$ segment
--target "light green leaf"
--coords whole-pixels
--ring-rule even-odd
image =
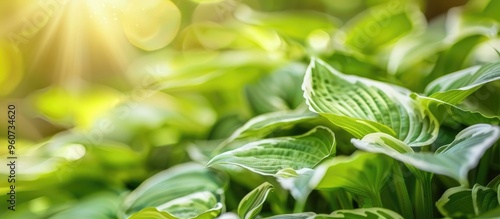
[[[499,214],[500,216],[500,207],[496,207],[498,208],[489,211],[476,217],[473,218],[477,219],[492,218],[494,218],[498,217]]]
[[[420,96],[416,94],[411,95],[417,100],[421,102],[424,106],[430,110],[440,122],[444,121],[450,118],[460,123],[467,125],[472,125],[481,123],[485,123],[497,125],[500,124],[500,116],[494,116],[486,115],[478,111],[470,110],[464,108],[460,106],[454,105],[435,98],[430,97]]]
[[[249,7],[239,7],[234,14],[237,19],[246,23],[257,25],[276,30],[277,32],[285,37],[291,37],[300,40],[305,40],[309,35],[309,34],[315,30],[321,30],[329,32],[335,30],[339,21],[329,15],[310,11],[298,11],[276,12],[271,13],[267,12],[261,12],[253,10]]]
[[[312,168],[324,159],[334,154],[336,143],[334,133],[326,127],[318,126],[304,135],[289,137],[271,138],[248,143],[237,149],[225,152],[214,157],[207,165],[208,166],[219,164],[228,164],[240,166],[258,174],[276,176],[281,170],[289,168],[295,170],[299,170],[305,168]]]
[[[211,192],[215,194],[218,194],[224,183],[224,178],[198,164],[190,163],[185,163],[171,168],[161,172],[151,177],[145,181],[136,189],[127,196],[123,204],[123,209],[127,215],[148,207],[159,207],[176,199],[184,197],[197,192]]]
[[[350,219],[402,219],[403,217],[397,213],[391,210],[382,208],[361,208],[363,209],[343,210],[338,210],[333,212],[329,215],[323,214],[318,214],[311,212],[291,214],[278,215],[266,218],[267,219],[343,219],[341,218]]]
[[[369,133],[382,132],[395,136],[410,146],[422,146],[431,144],[437,136],[439,124],[432,114],[426,110],[415,100],[410,97],[410,91],[400,87],[360,77],[342,74],[319,59],[313,59],[308,69],[302,86],[307,103],[311,111],[316,112],[327,118],[333,123],[345,129],[356,137],[361,138]]]
[[[71,208],[67,209],[49,217],[55,219],[80,218],[110,219],[116,218],[116,213],[119,208],[119,205],[121,200],[120,195],[106,192],[99,192],[101,193],[94,194],[87,197],[74,204]]]
[[[307,66],[301,63],[291,63],[272,72],[271,74],[264,77],[255,83],[250,84],[245,87],[245,95],[253,111],[257,114],[267,113],[271,112],[295,109],[304,102],[302,91],[300,87],[304,74],[306,71]]]
[[[331,213],[332,217],[327,217],[330,218],[338,218],[359,219],[403,219],[403,217],[397,213],[391,210],[382,208],[361,208],[363,209],[345,210],[338,210]],[[316,218],[320,218],[322,217],[318,217]]]
[[[408,34],[415,30],[422,29],[425,24],[425,18],[416,5],[412,5],[408,4],[408,1],[391,1],[390,3],[377,6],[367,10],[349,21],[345,26],[344,30],[346,35],[345,38],[345,44],[349,45],[355,48],[368,53],[373,53],[387,45]]]
[[[265,182],[258,187],[253,190],[242,199],[238,207],[238,214],[240,218],[245,219],[255,219],[261,211],[262,206],[268,195],[271,190],[273,190],[273,185],[267,182]]]
[[[454,187],[445,191],[445,192],[441,197],[436,203],[437,208],[441,214],[447,217],[456,218],[463,217],[470,218],[475,215],[472,202],[473,202],[472,198],[471,189],[466,188],[462,187]]]
[[[458,133],[453,142],[438,149],[435,154],[423,152],[421,153],[414,153],[412,149],[402,142],[389,135],[382,133],[376,133],[365,136],[362,140],[352,139],[351,142],[358,148],[367,151],[378,153],[382,153],[387,155],[421,170],[433,173],[445,175],[454,178],[463,185],[468,185],[467,174],[469,170],[476,166],[485,151],[495,143],[500,136],[500,127],[484,124],[478,124],[473,126],[469,127]]]
[[[461,70],[457,72],[446,75],[435,80],[428,85],[425,90],[425,94],[433,98],[441,100],[450,104],[457,104],[462,101],[468,96],[485,84],[500,79],[500,63],[493,64],[486,64],[482,66],[476,66]]]
[[[480,184],[475,184],[472,190],[472,196],[474,211],[476,215],[481,215],[479,214],[485,213],[499,206],[499,203],[497,199],[497,192],[493,189],[479,185]]]
[[[193,193],[192,194],[179,198],[175,199],[157,207],[158,210],[166,212],[178,218],[184,218],[209,219],[214,218],[221,213],[223,205],[217,201],[217,199],[213,193],[206,191],[201,192]]]
[[[318,166],[309,184],[312,187],[318,189],[333,189],[342,188],[359,195],[372,198],[371,196],[379,193],[387,179],[392,165],[394,164],[394,160],[387,156],[374,153],[368,153],[359,151],[348,157],[342,156],[338,156],[330,160],[325,162]]]
[[[174,216],[166,212],[163,212],[159,211],[155,208],[149,207],[150,208],[146,208],[136,213],[129,217],[129,219],[152,219],[150,218],[159,219],[179,219]]]
[[[316,113],[308,112],[304,112],[301,110],[297,111],[282,111],[263,114],[253,118],[246,123],[241,127],[234,132],[225,142],[230,142],[238,139],[251,137],[254,138],[260,138],[265,136],[280,128],[284,128],[292,126],[296,124],[311,120],[318,119],[318,115]]]

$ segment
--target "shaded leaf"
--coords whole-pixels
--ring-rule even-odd
[[[462,217],[470,218],[475,215],[474,208],[472,202],[473,202],[472,198],[471,189],[466,188],[462,187],[454,187],[445,191],[445,192],[441,197],[436,203],[437,208],[441,214],[447,217],[457,218]]]
[[[258,138],[263,137],[269,134],[278,129],[288,127],[307,121],[318,119],[318,114],[310,112],[294,111],[280,111],[271,113],[263,114],[253,118],[246,123],[241,127],[234,132],[226,141],[227,142],[233,141],[237,139],[253,137],[251,138]]]
[[[271,190],[273,190],[273,185],[267,182],[265,182],[258,187],[253,190],[242,199],[238,207],[238,214],[240,218],[245,219],[255,219],[261,211],[262,206],[268,195]]]
[[[208,166],[219,164],[228,164],[240,166],[258,174],[277,176],[280,171],[284,169],[290,168],[294,170],[299,170],[305,168],[312,168],[327,157],[335,153],[335,147],[336,145],[334,133],[327,128],[319,126],[301,136],[273,138],[256,141],[244,145],[236,149],[222,153],[214,157],[207,165]]]
[[[332,17],[325,14],[308,11],[298,11],[276,12],[268,13],[270,12],[261,12],[252,10],[250,7],[240,7],[235,13],[236,18],[246,23],[266,27],[275,30],[280,34],[300,40],[305,40],[309,35],[309,34],[315,30],[323,30],[329,32],[335,29],[339,21]]]
[[[480,184],[475,184],[473,188],[472,189],[472,196],[474,211],[476,215],[481,215],[479,214],[485,213],[499,206],[499,202],[497,198],[498,197],[497,192],[493,189],[479,185]]]
[[[384,4],[371,8],[352,19],[346,24],[344,30],[346,34],[345,39],[346,44],[365,52],[372,53],[404,36],[417,29],[421,29],[425,24],[425,19],[423,15],[416,7],[415,5],[410,5],[405,1],[391,1],[390,3]]]

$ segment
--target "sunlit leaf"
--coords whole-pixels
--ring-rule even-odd
[[[485,84],[500,79],[500,66],[499,62],[494,64],[488,64],[481,66],[474,66],[439,78],[429,84],[425,91],[426,95],[446,102],[452,104],[457,104]]]
[[[42,116],[52,122],[70,127],[75,126],[79,126],[79,128],[87,129],[92,126],[96,119],[104,115],[108,111],[118,104],[122,95],[116,91],[107,87],[92,85],[86,85],[80,90],[75,90],[57,86],[52,87],[33,93],[29,98],[30,101]]]
[[[308,11],[299,11],[277,12],[272,13],[255,11],[248,7],[240,7],[235,13],[235,17],[240,20],[247,23],[261,26],[276,30],[279,33],[285,36],[292,37],[296,39],[304,40],[313,30],[323,30],[329,32],[335,29],[339,22],[334,18],[324,14]]]
[[[273,188],[272,184],[266,182],[261,185],[253,190],[249,193],[241,200],[239,205],[238,208],[238,214],[240,218],[245,219],[253,219],[257,217],[260,212],[262,208],[262,206],[267,197],[269,193]]]
[[[166,212],[170,217],[184,219],[184,218],[203,219],[211,219],[215,217],[220,214],[222,208],[222,204],[218,202],[215,196],[211,192],[205,191],[203,192],[199,192],[193,193],[183,197],[175,199],[164,204],[156,208],[150,210],[147,208],[131,216],[131,218],[146,216],[148,216],[143,213],[149,212],[153,212],[156,210],[160,212]]]
[[[358,15],[347,23],[344,28],[345,34],[345,43],[357,49],[371,53],[404,36],[416,29],[421,29],[424,24],[425,26],[425,18],[414,5],[410,5],[405,1],[392,1],[389,3],[380,5],[372,8]]]
[[[310,186],[317,189],[335,189],[342,188],[359,195],[370,197],[379,193],[387,179],[392,165],[394,164],[394,160],[387,156],[373,153],[368,153],[359,151],[348,157],[342,156],[338,156],[321,164],[316,168],[315,173],[310,183]]]
[[[253,118],[246,123],[241,127],[234,132],[226,141],[228,142],[243,138],[258,138],[263,137],[269,134],[278,129],[283,128],[289,127],[303,122],[318,119],[318,115],[314,113],[310,112],[296,111],[279,111],[277,112],[263,114]]]
[[[295,170],[299,170],[305,168],[312,168],[324,159],[330,156],[336,152],[335,148],[336,144],[334,134],[332,131],[324,127],[317,127],[301,136],[273,138],[261,140],[249,143],[234,150],[225,152],[214,157],[207,165],[212,166],[218,164],[229,164],[239,166],[260,174],[265,175],[278,176],[281,170],[289,168]]]
[[[482,123],[494,124],[496,125],[500,124],[500,116],[494,116],[486,115],[478,111],[466,109],[460,106],[455,105],[430,97],[420,96],[415,94],[414,97],[433,113],[437,119],[441,122],[445,120],[450,118],[456,121],[466,125],[472,125]]]
[[[161,206],[172,201],[197,192],[210,192],[217,194],[219,189],[221,189],[224,183],[223,179],[213,172],[200,165],[192,163],[185,163],[161,172],[144,181],[141,185],[127,196],[123,204],[123,208],[126,214],[130,214],[141,210],[148,207],[156,207],[159,211]]]
[[[119,208],[119,206],[121,199],[118,194],[108,193],[103,192],[91,195],[73,205],[68,209],[51,216],[50,218],[58,219],[75,218],[84,218],[107,219],[111,219],[116,218],[116,213]]]
[[[415,100],[410,97],[411,91],[392,85],[355,76],[345,75],[332,68],[319,59],[313,59],[305,76],[303,85],[304,95],[311,111],[316,112],[327,118],[333,123],[345,129],[356,137],[361,138],[368,134],[376,132],[383,132],[394,136],[411,146],[422,146],[430,144],[437,136],[439,125],[433,115],[426,110]]]
[[[467,174],[469,170],[476,166],[485,151],[495,143],[500,136],[500,127],[484,124],[478,124],[467,128],[462,131],[457,135],[452,143],[441,147],[433,154],[428,152],[414,153],[412,149],[402,142],[386,134],[380,133],[376,133],[365,136],[362,140],[352,139],[352,143],[358,148],[364,150],[377,153],[382,153],[422,170],[433,173],[446,175],[455,179],[463,185],[468,185]]]

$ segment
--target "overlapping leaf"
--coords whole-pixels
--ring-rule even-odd
[[[450,74],[444,76],[435,80],[428,85],[425,90],[425,94],[433,98],[438,99],[451,104],[457,104],[485,84],[500,79],[500,63],[496,63],[494,64],[488,64],[481,66],[475,66]]]
[[[210,192],[205,191],[203,192],[197,192],[168,202],[156,208],[146,208],[136,213],[129,218],[134,219],[159,218],[174,219],[213,219],[221,213],[222,208],[222,204],[218,202],[214,194]]]
[[[312,168],[327,157],[335,153],[335,137],[333,132],[327,128],[319,126],[303,135],[292,137],[285,137],[265,139],[249,143],[234,150],[225,152],[214,157],[207,165],[210,166],[218,164],[227,164],[236,165],[257,173],[264,175],[268,175],[279,176],[281,171],[285,169],[299,170],[305,168]]]
[[[205,193],[201,197],[191,197],[187,195],[199,192],[207,192],[218,194],[224,183],[224,181],[220,176],[198,164],[186,163],[171,168],[157,174],[143,182],[140,186],[127,196],[123,204],[123,209],[126,214],[130,214],[149,207],[154,207],[160,211],[164,208],[179,206],[179,202],[182,202],[181,206],[187,203],[199,203],[202,199],[212,204],[213,198],[205,196]],[[204,208],[197,210],[208,210]],[[211,208],[214,206],[210,204]]]
[[[345,129],[356,137],[361,138],[368,134],[376,132],[383,132],[396,137],[411,146],[423,146],[432,143],[437,136],[439,124],[432,114],[426,110],[415,100],[410,97],[410,91],[400,87],[351,75],[345,75],[332,68],[322,61],[317,59],[313,59],[305,76],[303,85],[304,96],[311,110],[327,118],[333,123]]]
[[[414,153],[412,149],[404,143],[398,140],[393,137],[383,133],[376,133],[365,136],[362,140],[352,139],[352,143],[358,148],[367,151],[385,154],[412,166],[425,171],[438,174],[446,175],[455,179],[464,185],[468,185],[467,176],[468,171],[477,165],[484,152],[496,142],[500,136],[500,128],[496,126],[485,124],[478,124],[467,128],[460,132],[455,138],[453,142],[438,149],[435,154],[422,152],[423,153]]]
[[[242,138],[249,138],[247,137],[258,138],[263,137],[269,134],[275,130],[281,128],[285,127],[289,127],[299,123],[311,120],[318,119],[318,114],[310,112],[294,111],[279,111],[277,112],[263,114],[253,118],[240,128],[235,131],[226,141],[227,142]]]
[[[387,156],[374,153],[368,153],[359,151],[349,157],[342,156],[338,156],[318,166],[309,184],[312,188],[321,189],[332,189],[343,188],[351,192],[368,197],[379,193],[386,180],[394,161],[394,160]]]
[[[271,217],[265,219],[343,219],[341,218],[350,219],[402,219],[403,217],[397,213],[391,210],[382,208],[361,208],[363,209],[343,210],[339,210],[335,211],[328,215],[326,214],[318,214],[311,212],[293,214],[279,215]]]
[[[240,202],[239,206],[238,207],[238,214],[240,218],[245,219],[253,219],[257,217],[260,212],[262,208],[262,206],[267,197],[269,193],[273,188],[272,184],[265,182],[245,196]]]

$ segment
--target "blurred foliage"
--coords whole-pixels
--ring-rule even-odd
[[[221,214],[221,218],[236,218],[231,212],[241,215],[258,215],[244,203],[237,205],[240,200],[257,199],[262,216],[294,213],[298,210],[324,212],[352,208],[355,200],[366,210],[339,211],[325,218],[351,214],[358,215],[366,211],[398,217],[398,205],[379,210],[346,181],[334,186],[355,190],[354,195],[339,190],[329,193],[305,190],[303,179],[280,181],[272,177],[259,175],[240,167],[226,166],[211,169],[203,166],[218,153],[253,144],[252,140],[268,137],[279,139],[301,135],[319,125],[334,130],[338,155],[347,156],[357,149],[351,143],[352,134],[312,113],[307,113],[302,87],[305,72],[311,57],[317,57],[344,74],[364,77],[401,86],[414,93],[423,93],[429,83],[438,78],[471,66],[500,61],[500,0],[470,0],[464,6],[450,5],[434,18],[427,14],[435,2],[418,0],[271,0],[162,0],[130,1],[126,0],[40,1],[23,0],[0,2],[0,115],[6,115],[7,104],[16,104],[16,151],[19,155],[16,212],[1,211],[0,218],[213,218]],[[430,109],[454,111],[453,115],[476,115],[471,119],[448,119],[439,130],[449,144],[460,130],[479,121],[495,124],[500,114],[499,94],[500,86],[497,80],[475,90],[459,104],[446,105],[436,100],[426,100]],[[484,185],[500,173],[499,143],[485,153],[489,157],[473,170],[471,182]],[[301,168],[311,168],[321,161],[322,157],[309,166],[299,166],[275,173],[282,176],[312,175]],[[8,169],[0,168],[0,200],[6,200]],[[443,185],[456,184],[445,178],[435,186],[439,194],[457,195]],[[383,168],[370,163],[347,160],[363,168],[389,169],[391,161]],[[253,190],[265,182],[275,185],[273,192]],[[7,125],[0,125],[0,142],[7,142]],[[447,203],[438,202],[443,216],[450,216]],[[294,199],[305,201],[308,195],[322,201],[296,204]],[[378,189],[383,189],[383,176],[372,177]],[[0,149],[3,164],[9,151],[3,145]],[[466,215],[487,214],[486,210],[473,213],[471,209],[464,209]],[[315,214],[306,213],[289,218],[304,218]],[[328,171],[342,166],[331,162]],[[348,169],[342,169],[346,178],[353,172]],[[354,154],[369,160],[372,155]],[[495,185],[488,188],[488,192],[494,192]],[[257,166],[266,164],[248,162]],[[490,171],[482,172],[486,165]],[[325,151],[326,157],[333,151]]]

